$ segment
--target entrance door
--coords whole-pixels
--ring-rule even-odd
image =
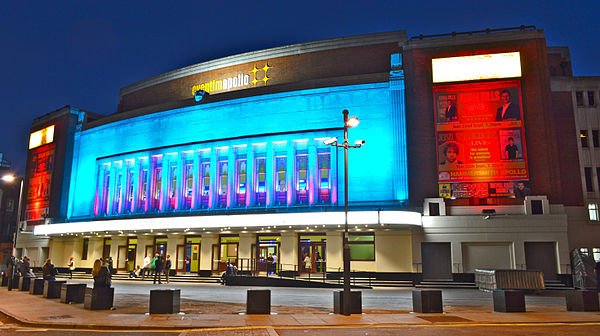
[[[198,243],[194,243],[190,244],[187,244],[185,249],[186,251],[186,260],[189,260],[189,263],[186,262],[186,272],[197,273],[199,269],[200,253],[200,244]]]
[[[451,243],[425,243],[425,242],[421,244],[423,280],[452,280],[451,257]]]
[[[134,271],[136,267],[136,245],[129,245],[127,249],[127,270],[130,271]]]
[[[155,247],[154,251],[163,257],[166,257],[167,253],[167,237],[165,236],[161,236],[159,237],[155,237]]]
[[[527,270],[535,270],[542,271],[545,280],[556,280],[557,266],[555,244],[554,242],[524,242],[525,251],[526,265]]]
[[[186,262],[186,256],[184,251],[185,249],[185,245],[177,245],[176,254],[176,272],[187,272],[185,268]]]
[[[126,268],[127,254],[127,246],[125,245],[119,245],[118,248],[117,266],[117,270],[125,270]]]
[[[220,271],[219,270],[219,244],[213,244],[212,247],[211,259],[212,261],[211,266],[211,271],[216,272]]]
[[[326,254],[326,243],[318,242],[301,242],[299,245],[299,258],[300,272],[307,273],[316,273],[314,272],[320,273],[326,270],[326,263],[324,257]],[[306,257],[310,258],[310,263],[306,263]]]

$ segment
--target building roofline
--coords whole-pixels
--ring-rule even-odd
[[[406,30],[359,35],[295,44],[260,50],[229,56],[192,65],[154,76],[122,88],[119,94],[119,100],[123,96],[142,89],[168,81],[204,72],[231,66],[272,58],[303,54],[327,50],[370,45],[396,42],[402,45],[407,39]]]

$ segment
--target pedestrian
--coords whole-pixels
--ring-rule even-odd
[[[72,273],[75,268],[74,261],[74,257],[70,257],[70,259],[67,265],[69,270],[70,278],[71,280],[72,278]]]
[[[154,266],[154,278],[153,283],[156,284],[158,277],[158,284],[162,284],[161,279],[161,274],[163,271],[164,262],[163,257],[157,254],[157,256],[153,264]]]
[[[109,271],[111,275],[116,273],[114,269],[113,268],[113,260],[111,256],[109,256],[107,260],[108,268]]]
[[[13,256],[11,256],[8,263],[8,290],[11,291],[14,285],[13,283],[13,279],[14,277],[16,264],[15,257]]]
[[[35,276],[31,270],[30,265],[30,260],[28,257],[24,256],[23,258],[23,262],[22,262],[20,271],[23,278],[35,278]]]
[[[154,258],[153,258],[150,266],[151,272],[151,276],[157,275],[156,274],[156,262],[159,256],[159,254],[157,253],[156,252]]]
[[[278,261],[277,254],[274,254],[272,255],[273,259],[273,273],[276,274],[277,274],[277,263]]]
[[[305,267],[306,272],[310,273],[312,268],[312,261],[307,252],[305,255],[305,258],[303,259],[304,265],[304,269]]]
[[[147,255],[144,259],[143,263],[143,267],[141,272],[141,276],[144,278],[149,275],[150,272],[151,260],[150,256]]]
[[[107,288],[111,286],[111,275],[107,267],[102,264],[101,260],[97,259],[94,263],[92,271],[92,275],[94,280],[94,288]]]
[[[273,261],[274,261],[272,253],[269,253],[268,257],[266,258],[267,262],[267,275],[272,274],[273,272]]]
[[[20,271],[22,263],[22,262],[23,261],[18,258],[16,258],[15,263],[15,274],[19,276],[20,276]]]
[[[233,276],[234,272],[234,270],[233,266],[229,260],[227,263],[227,265],[226,269],[223,273],[221,277],[221,284],[225,285],[228,277]]]
[[[51,262],[51,259],[47,258],[45,262],[42,267],[43,277],[44,280],[56,280],[56,276],[58,272],[55,267]]]
[[[170,275],[170,270],[172,266],[172,261],[171,263],[170,255],[167,255],[164,266],[165,272],[166,283],[169,283]]]

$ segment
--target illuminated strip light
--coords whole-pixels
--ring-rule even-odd
[[[48,144],[53,142],[55,126],[52,125],[37,131],[30,134],[29,149],[32,149],[43,145]]]
[[[510,53],[504,53],[454,57],[432,59],[432,63],[433,83],[450,82],[488,79],[521,77],[520,52],[512,52]]]
[[[75,222],[34,226],[34,235],[46,235],[72,233],[112,231],[187,229],[217,228],[228,227],[233,228],[252,227],[279,226],[305,227],[312,225],[344,225],[344,212],[312,212],[310,213],[264,214],[197,216],[154,218],[124,219],[83,222]],[[381,211],[378,219],[378,211],[356,211],[348,213],[348,225],[355,225],[381,224],[390,225],[411,225],[422,226],[421,214],[417,212],[403,211]]]

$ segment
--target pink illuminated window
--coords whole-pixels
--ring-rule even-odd
[[[238,159],[236,163],[236,206],[246,206],[246,195],[247,165],[247,161],[244,157],[244,159]]]
[[[140,173],[140,184],[139,182],[140,188],[138,211],[147,211],[148,187],[148,170],[147,168],[143,168]]]
[[[296,204],[308,204],[308,189],[309,191],[308,182],[308,154],[296,154],[296,179],[295,183],[296,189]]]
[[[103,178],[102,193],[101,202],[100,213],[105,215],[108,214],[109,197],[110,177],[110,168],[109,164],[104,166]]]
[[[200,201],[201,207],[205,208],[208,207],[209,198],[210,190],[210,162],[203,162],[201,165],[201,169],[200,174],[201,178]]]
[[[160,202],[162,194],[162,163],[159,158],[153,158],[153,167],[152,174],[151,191],[150,206],[151,210],[155,211],[160,210]]]
[[[255,205],[260,206],[265,205],[266,201],[266,160],[264,157],[260,157],[255,160]]]
[[[134,177],[133,162],[128,162],[126,170],[126,174],[125,191],[126,195],[125,196],[124,208],[123,209],[125,213],[133,212],[134,196]]]
[[[331,189],[330,166],[330,152],[322,152],[324,153],[319,153],[317,157],[318,161],[318,186],[317,184],[318,192],[318,202],[324,204],[329,204],[331,201]],[[329,151],[329,149],[326,150]]]
[[[169,166],[169,178],[168,201],[168,210],[176,210],[177,208],[177,181],[177,165],[175,162],[171,162]]]
[[[113,203],[112,214],[116,214],[121,212],[122,192],[122,184],[123,176],[122,172],[117,174],[115,190],[113,201]]]
[[[275,175],[275,203],[278,205],[287,205],[287,190],[286,186],[287,172],[287,157],[283,156],[277,156],[275,159],[276,163],[275,166],[276,170]]]
[[[227,207],[228,179],[228,161],[219,161],[219,165],[218,176],[219,174],[217,192],[218,190],[218,207]]]
[[[184,184],[184,196],[183,194],[184,200],[183,205],[184,209],[190,209],[192,206],[193,184],[194,180],[193,171],[193,163],[190,161],[186,161],[184,172],[185,179]]]

